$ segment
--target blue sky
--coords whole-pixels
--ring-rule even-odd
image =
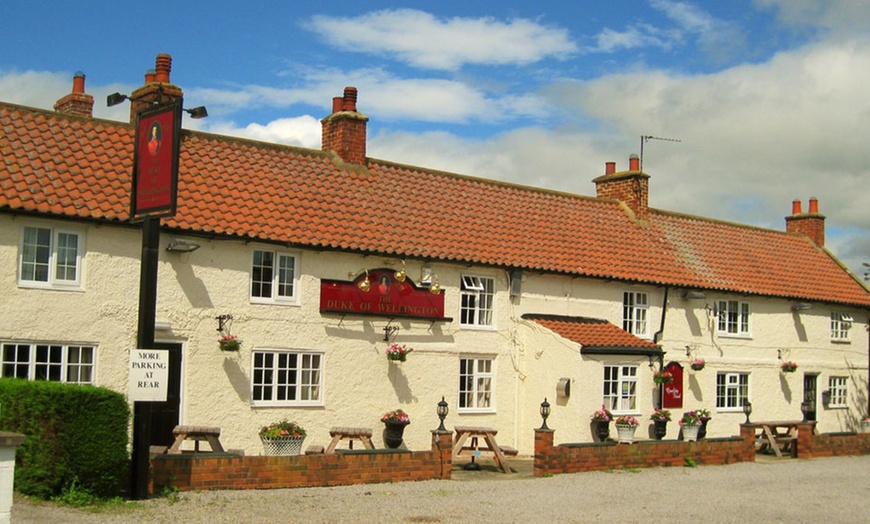
[[[172,82],[183,88],[187,107],[206,105],[211,116],[203,120],[184,120],[187,128],[320,149],[320,119],[331,111],[331,99],[349,85],[359,88],[358,109],[370,117],[368,156],[409,164],[593,196],[592,178],[603,174],[605,161],[627,170],[628,155],[640,152],[642,135],[680,140],[644,142],[644,169],[651,177],[650,202],[653,207],[782,230],[793,199],[818,198],[827,220],[827,246],[859,276],[870,259],[870,209],[866,197],[870,170],[866,125],[870,112],[870,13],[865,0],[760,0],[696,1],[655,0],[530,2],[526,1],[312,2],[149,1],[129,4],[96,0],[75,3],[37,0],[0,3],[0,100],[48,109],[70,90],[74,71],[85,72],[87,91],[96,97],[95,117],[127,120],[129,107],[106,108],[104,96],[116,90],[127,94],[140,85],[159,52],[173,56]]]

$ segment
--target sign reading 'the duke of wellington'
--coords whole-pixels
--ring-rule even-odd
[[[320,313],[334,313],[368,315],[386,317],[399,317],[429,319],[444,319],[444,294],[431,294],[427,288],[419,288],[408,278],[399,282],[395,277],[395,270],[389,269],[368,270],[367,275],[362,275],[353,281],[321,280]],[[360,285],[367,277],[369,281],[368,290],[363,290]]]

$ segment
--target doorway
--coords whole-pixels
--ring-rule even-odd
[[[167,400],[163,402],[150,402],[151,423],[150,446],[171,446],[174,441],[173,430],[179,423],[180,415],[181,374],[182,354],[182,345],[178,343],[164,343],[158,342],[154,344],[154,349],[169,350],[169,374],[167,388]]]
[[[805,374],[803,384],[803,400],[809,402],[809,409],[805,416],[808,421],[817,421],[817,383],[818,375],[814,374]]]

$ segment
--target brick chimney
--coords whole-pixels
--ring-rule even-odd
[[[92,117],[94,101],[93,96],[85,93],[85,74],[82,72],[76,72],[73,79],[73,85],[72,92],[59,99],[54,106],[55,110],[61,113],[79,116]]]
[[[171,59],[170,54],[158,54],[156,58],[156,66],[154,70],[147,71],[145,75],[145,84],[131,93],[130,116],[131,123],[135,123],[137,112],[150,106],[151,102],[158,101],[163,103],[183,97],[183,93],[180,87],[170,83]]]
[[[632,154],[629,159],[629,171],[616,172],[616,162],[607,162],[604,175],[592,180],[596,184],[597,198],[617,200],[624,203],[634,214],[637,220],[646,221],[649,217],[648,201],[649,191],[649,175],[641,172],[639,165],[639,156]]]
[[[345,163],[361,165],[366,165],[366,124],[369,118],[357,111],[356,105],[357,97],[357,89],[353,87],[345,87],[343,97],[333,97],[333,113],[322,120],[322,150],[335,152]]]
[[[818,246],[823,247],[825,238],[825,216],[819,213],[818,206],[818,201],[815,197],[811,197],[809,201],[809,211],[803,214],[802,210],[801,201],[797,199],[793,201],[792,210],[792,215],[785,218],[787,232],[801,234],[806,236]]]

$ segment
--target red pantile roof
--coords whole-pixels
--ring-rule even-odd
[[[641,339],[623,330],[606,320],[582,317],[576,317],[552,315],[524,314],[522,318],[536,322],[566,339],[579,343],[582,354],[632,354],[655,355],[662,354],[661,347],[653,342]]]
[[[371,159],[366,167],[344,165],[331,153],[183,130],[181,148],[177,215],[162,222],[167,227],[192,234],[246,238],[319,249],[336,249],[424,259],[488,265],[689,288],[696,288],[870,307],[870,292],[825,250],[799,235],[653,210],[646,225],[636,222],[618,202],[491,181]],[[0,103],[0,210],[122,222],[128,221],[134,134],[132,125]]]

